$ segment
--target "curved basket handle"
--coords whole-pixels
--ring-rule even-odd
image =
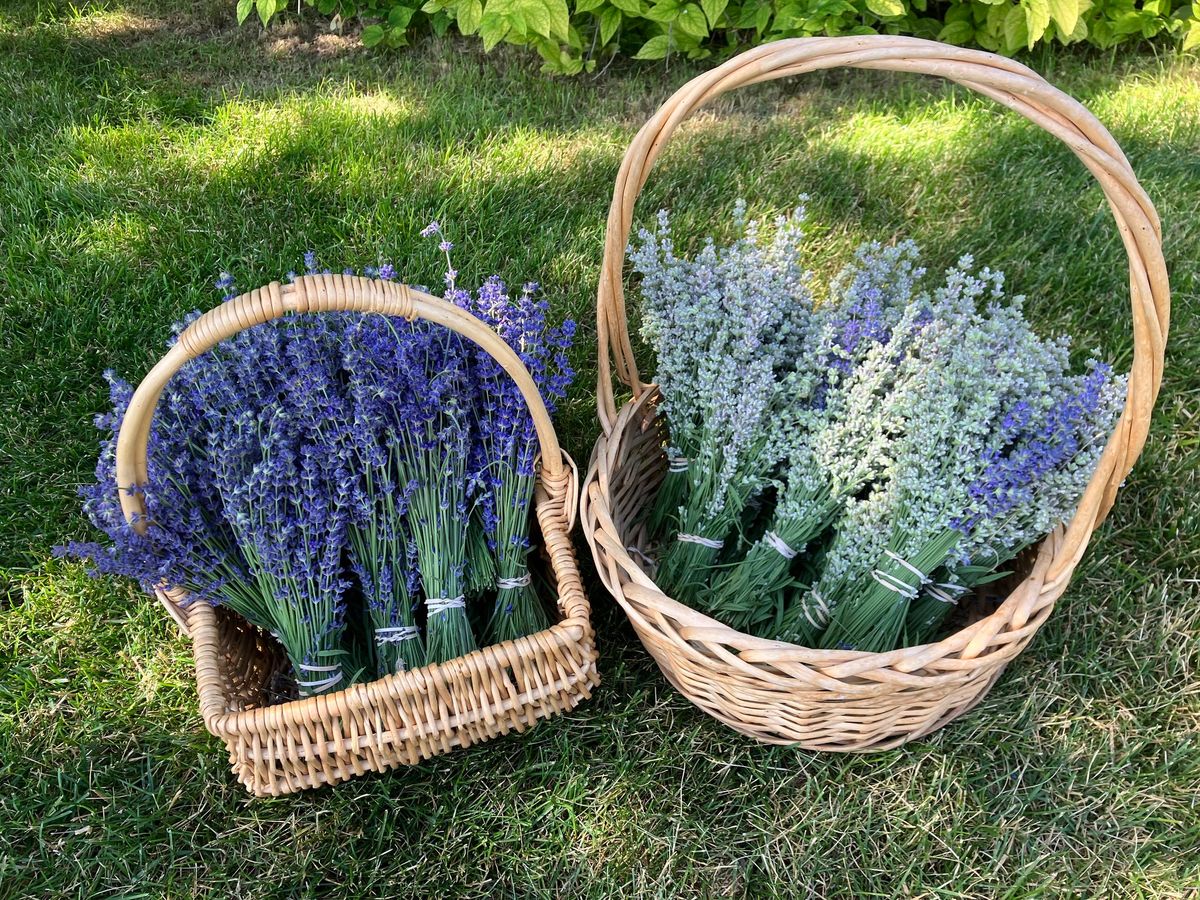
[[[471,314],[446,301],[403,284],[336,274],[302,276],[286,286],[276,282],[233,298],[201,315],[180,334],[177,341],[140,383],[134,393],[119,431],[116,450],[116,476],[121,506],[126,518],[140,534],[146,529],[144,498],[139,488],[147,483],[147,449],[152,418],[164,387],[185,363],[239,332],[290,313],[359,311],[413,319],[420,318],[447,327],[480,346],[514,379],[530,411],[541,451],[542,477],[553,482],[565,482],[570,476],[549,414],[534,381],[517,355],[499,335]],[[157,594],[182,630],[187,631],[186,618],[164,590]]]
[[[1067,531],[1066,539],[1046,579],[1051,581],[1071,571],[1085,548],[1088,536],[1110,509],[1117,489],[1142,451],[1162,377],[1170,308],[1168,279],[1161,246],[1161,228],[1156,211],[1115,140],[1088,110],[1020,63],[992,54],[915,38],[878,35],[857,37],[797,38],[770,43],[737,56],[682,86],[637,133],[621,164],[608,217],[603,262],[597,297],[598,361],[598,415],[605,434],[612,432],[617,413],[611,370],[639,396],[644,392],[630,342],[623,287],[623,266],[636,200],[666,143],[684,120],[717,96],[740,87],[817,70],[850,67],[919,73],[944,77],[991,98],[1017,112],[1066,144],[1098,181],[1109,204],[1128,255],[1133,324],[1134,353],[1125,408]]]

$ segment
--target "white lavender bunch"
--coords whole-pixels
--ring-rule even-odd
[[[877,243],[861,245],[854,261],[833,280],[828,300],[818,307],[784,394],[791,407],[780,411],[775,420],[776,430],[772,440],[786,468],[775,484],[779,499],[763,535],[749,548],[743,561],[719,571],[703,600],[705,609],[738,630],[756,631],[770,619],[776,599],[791,582],[792,561],[833,522],[847,500],[886,470],[896,426],[880,410],[880,400],[898,370],[898,359],[924,319],[909,306],[919,277],[917,245],[909,241],[889,248]]]
[[[1003,276],[987,269],[971,275],[971,258],[963,257],[933,298],[933,319],[922,331],[911,352],[921,373],[895,401],[896,411],[910,423],[897,443],[889,484],[866,502],[878,506],[868,517],[891,522],[886,546],[877,555],[863,549],[879,539],[846,521],[840,524],[826,568],[814,590],[834,610],[820,646],[884,652],[907,640],[906,624],[912,604],[930,585],[930,574],[953,563],[969,564],[968,548],[987,545],[995,565],[1010,558],[1023,545],[1064,517],[1083,489],[1092,466],[1084,449],[1100,443],[1112,426],[1120,382],[1096,364],[1083,382],[1066,374],[1069,362],[1067,340],[1041,341],[1023,318],[1020,297],[1003,304]],[[976,307],[986,297],[985,311]]]
[[[770,239],[762,238],[757,222],[747,221],[740,201],[734,215],[742,235],[729,247],[718,247],[711,238],[693,261],[674,253],[667,213],[659,213],[657,232],[640,231],[640,244],[629,248],[634,267],[641,275],[645,308],[642,334],[657,352],[657,377],[670,434],[667,450],[670,470],[651,514],[651,526],[668,539],[658,572],[660,583],[680,597],[700,586],[695,579],[727,540],[749,498],[762,489],[776,461],[768,454],[770,418],[779,410],[785,375],[811,326],[811,296],[800,258],[804,210],[777,219]]]

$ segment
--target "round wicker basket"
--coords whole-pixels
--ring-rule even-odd
[[[597,307],[599,342],[598,412],[602,430],[584,479],[581,506],[584,529],[602,581],[624,609],[642,641],[672,684],[703,710],[737,730],[764,742],[838,751],[888,749],[935,730],[978,704],[1011,660],[1027,646],[1063,592],[1093,532],[1110,508],[1117,490],[1143,447],[1162,375],[1170,296],[1157,214],[1118,145],[1093,115],[1026,67],[995,55],[913,38],[870,36],[782,40],[745,53],[682,86],[638,132],[620,167],[609,215]],[[665,472],[662,424],[655,414],[656,388],[640,379],[630,343],[622,284],[624,256],[636,201],[654,163],[679,125],[699,108],[727,91],[764,81],[842,66],[930,74],[953,80],[1012,109],[1064,142],[1101,183],[1129,257],[1134,349],[1125,409],[1070,523],[1055,530],[1026,558],[1007,598],[990,615],[979,612],[962,629],[937,643],[880,653],[816,650],[742,634],[664,595],[646,566],[647,536],[638,524],[640,510]],[[609,354],[617,377],[632,390],[632,399],[617,410]]]
[[[542,454],[534,500],[546,575],[556,587],[558,622],[540,633],[482,648],[464,657],[393,675],[333,693],[271,705],[273,685],[289,665],[278,644],[235,614],[202,602],[187,603],[188,593],[163,587],[157,594],[177,623],[193,639],[201,713],[208,730],[226,743],[235,775],[255,795],[277,795],[337,782],[370,771],[382,771],[524,728],[540,719],[568,711],[588,696],[598,681],[589,603],[582,587],[570,534],[575,520],[577,476],[573,463],[560,449],[549,415],[532,378],[515,353],[493,330],[452,304],[401,284],[341,275],[314,275],[284,286],[276,282],[224,302],[195,320],[135,390],[117,441],[117,480],[124,512],[134,528],[146,529],[142,492],[123,488],[147,483],[147,446],[153,412],[168,381],[188,361],[240,331],[286,314],[350,310],[429,320],[464,335],[488,351],[516,381],[533,417]]]

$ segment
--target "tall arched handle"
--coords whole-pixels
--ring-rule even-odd
[[[665,145],[682,122],[714,98],[739,87],[818,70],[847,67],[922,73],[947,78],[993,99],[1019,113],[1066,144],[1098,180],[1114,216],[1129,259],[1134,348],[1126,406],[1067,531],[1066,539],[1048,574],[1048,582],[1069,574],[1086,546],[1088,536],[1111,507],[1115,494],[1143,447],[1162,378],[1165,343],[1169,321],[1169,289],[1157,213],[1115,140],[1088,110],[1023,65],[996,55],[920,39],[878,36],[785,39],[753,49],[688,82],[672,96],[638,132],[621,164],[609,213],[597,302],[598,354],[598,414],[603,431],[610,435],[617,413],[609,354],[617,376],[639,396],[644,392],[630,342],[623,287],[623,266],[636,200]]]
[[[147,484],[147,449],[152,418],[164,387],[185,363],[243,330],[292,313],[355,311],[426,320],[447,327],[480,346],[514,379],[530,411],[540,447],[543,477],[557,481],[569,477],[551,419],[533,378],[512,348],[495,332],[471,314],[446,301],[403,284],[338,274],[302,276],[286,286],[276,282],[230,299],[199,317],[180,334],[177,341],[136,388],[119,431],[116,452],[116,478],[122,510],[135,529],[143,534],[146,527],[144,496],[138,488]],[[173,603],[160,590],[160,596],[178,623],[186,630],[186,622]]]

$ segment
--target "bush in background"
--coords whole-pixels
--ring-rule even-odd
[[[975,0],[939,2],[928,0],[573,0],[573,9],[566,0],[303,0],[321,14],[362,23],[361,39],[366,46],[403,47],[413,33],[427,28],[440,35],[455,27],[462,35],[478,35],[487,51],[502,42],[532,47],[544,59],[543,71],[556,74],[588,73],[617,54],[650,61],[677,54],[693,59],[727,55],[739,47],[796,36],[888,33],[932,38],[960,45],[973,45],[1008,55],[1046,43],[1085,43],[1101,48],[1146,39],[1167,39],[1187,50],[1200,45],[1200,4],[1163,0]],[[287,0],[237,0],[239,23],[255,12],[264,25],[287,7]]]

